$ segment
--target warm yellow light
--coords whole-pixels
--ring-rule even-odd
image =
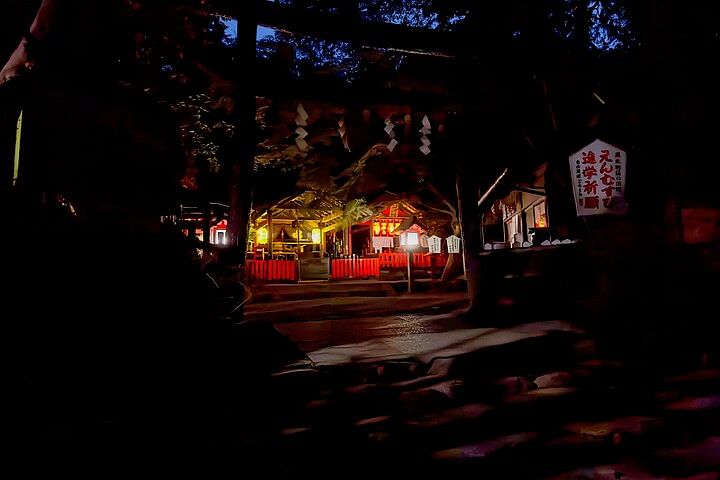
[[[17,121],[16,130],[16,139],[14,156],[13,177],[12,182],[13,186],[16,184],[19,176],[20,158],[20,152],[22,132],[23,115],[23,111],[21,110],[19,117]]]
[[[542,214],[536,219],[535,226],[537,228],[545,228],[548,226],[547,223],[547,218],[546,214]]]
[[[258,229],[256,233],[257,243],[260,244],[267,244],[268,242],[268,229],[264,227],[263,227],[259,229]]]
[[[311,236],[313,244],[320,244],[321,242],[321,229],[317,228],[311,230]]]
[[[414,247],[419,245],[419,234],[415,232],[408,232],[407,235],[407,246],[410,247]]]

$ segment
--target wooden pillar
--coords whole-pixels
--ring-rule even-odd
[[[210,245],[210,224],[211,210],[208,202],[206,202],[204,210],[202,225],[202,232],[203,236],[202,247],[206,252]]]
[[[353,251],[352,248],[352,227],[351,225],[347,227],[346,234],[346,239],[347,239],[346,243],[347,247],[346,246],[347,251],[347,255],[351,256]]]
[[[268,227],[267,225],[268,233],[268,250],[270,259],[272,259],[273,251],[273,243],[274,237],[273,230],[272,217],[272,213],[271,209],[267,209],[267,215]]]

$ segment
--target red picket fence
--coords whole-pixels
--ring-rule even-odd
[[[431,267],[433,264],[437,267],[444,266],[447,261],[447,253],[438,254],[412,253],[413,258],[412,261],[414,267]],[[407,267],[407,253],[380,253],[379,255],[380,267],[389,267],[394,268]]]
[[[354,278],[358,278],[379,277],[380,271],[380,263],[378,258],[359,258],[335,259],[331,259],[331,278],[335,279]]]
[[[332,258],[330,267],[332,279],[359,278],[379,277],[381,268],[407,268],[407,253],[382,253],[376,258]],[[294,260],[246,260],[246,278],[250,280],[273,281],[298,281],[298,262]],[[431,255],[423,253],[413,253],[413,267],[420,268],[431,268],[434,263],[435,268],[443,268],[447,260],[447,254]]]
[[[380,253],[379,256],[380,267],[391,267],[396,268],[403,267],[407,265],[407,253]]]
[[[298,265],[297,261],[291,260],[246,260],[246,271],[248,280],[261,280],[272,281],[276,280],[291,281],[298,281]]]

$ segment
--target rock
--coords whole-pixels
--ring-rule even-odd
[[[682,394],[678,391],[660,391],[655,393],[655,397],[656,401],[660,403],[665,403],[676,402],[682,398]]]
[[[720,480],[720,472],[706,472],[700,474],[689,476],[691,477],[681,477],[683,478],[674,477],[672,480]]]
[[[715,396],[699,397],[694,397],[685,399],[671,403],[665,406],[666,409],[672,411],[690,412],[713,411],[720,409],[720,395],[713,395]]]
[[[525,432],[501,437],[450,449],[434,452],[432,453],[432,457],[436,460],[456,462],[462,462],[486,458],[494,455],[502,451],[506,451],[528,443],[535,440],[539,434],[533,432]]]
[[[463,380],[456,379],[454,380],[450,380],[433,385],[427,388],[437,391],[447,396],[450,400],[455,400],[462,395],[462,391],[464,386]]]
[[[483,404],[468,404],[462,406],[450,409],[425,416],[419,419],[410,420],[404,421],[405,425],[414,429],[432,429],[444,427],[453,424],[477,421],[495,409],[491,406]]]
[[[720,368],[714,368],[710,369],[696,370],[685,374],[669,377],[665,379],[665,382],[673,384],[677,383],[681,383],[683,384],[688,383],[703,382],[707,381],[712,382],[720,382]]]
[[[281,435],[284,436],[296,436],[305,434],[311,431],[311,427],[293,427],[291,428],[286,428],[281,431]]]
[[[436,390],[432,388],[425,388],[401,393],[398,398],[403,411],[413,415],[426,413],[430,411],[436,411],[444,408],[448,408],[451,404],[451,400],[446,394],[441,391]]]
[[[617,443],[622,438],[615,434],[630,434],[638,436],[644,435],[657,429],[663,425],[662,420],[653,417],[635,416],[628,416],[600,422],[577,422],[565,425],[562,430],[574,433],[594,437],[611,438]]]
[[[350,386],[345,388],[345,393],[351,396],[373,396],[381,394],[385,394],[388,390],[388,387],[385,385],[373,383],[368,383],[364,384]]]
[[[386,362],[378,365],[377,370],[378,378],[385,382],[390,382],[402,380],[417,376],[419,371],[419,364],[414,362],[402,362],[396,361],[394,362]]]
[[[585,339],[577,342],[573,345],[573,351],[577,359],[591,359],[597,355],[597,349],[596,344],[593,340],[589,339]]]
[[[385,415],[358,420],[354,425],[356,431],[364,435],[370,440],[377,442],[381,442],[387,440],[392,427],[393,417]]]
[[[271,375],[273,385],[282,392],[295,393],[302,391],[306,391],[318,389],[321,383],[321,375],[319,371],[312,369],[303,368],[299,369],[286,370]]]
[[[309,401],[305,405],[305,409],[312,410],[322,410],[330,408],[333,404],[332,400],[324,398],[322,399],[317,399]]]
[[[546,441],[543,445],[543,449],[554,450],[558,449],[563,450],[570,450],[574,451],[602,446],[606,446],[606,440],[604,437],[579,434],[567,434]]]
[[[456,358],[436,358],[432,363],[428,371],[428,375],[437,375],[448,376],[456,364],[457,361]]]
[[[606,360],[602,359],[595,358],[583,361],[578,364],[581,366],[590,369],[617,369],[622,368],[626,365],[619,361]]]
[[[375,427],[386,424],[390,422],[392,418],[391,416],[375,416],[377,417],[368,418],[357,421],[354,425],[357,427]]]
[[[506,377],[493,382],[493,385],[499,388],[502,395],[514,395],[527,392],[536,388],[535,384],[524,377]]]
[[[664,449],[656,452],[655,456],[663,471],[676,475],[685,475],[703,473],[710,471],[720,471],[720,437],[710,437],[699,443],[679,448]]]
[[[548,388],[531,390],[520,394],[510,396],[506,399],[508,403],[514,404],[531,403],[547,401],[553,399],[564,399],[566,400],[577,394],[578,389],[573,387],[557,387],[553,388]]]
[[[634,480],[658,480],[658,477],[633,465],[602,465],[600,466],[594,466],[577,469],[551,478],[551,480],[617,480],[621,479]]]
[[[300,426],[298,427],[288,427],[283,429],[280,433],[280,443],[286,448],[292,449],[301,448],[309,442],[313,442],[313,437],[317,432],[310,427]]]
[[[393,383],[389,386],[396,390],[404,391],[407,390],[415,389],[434,384],[439,382],[446,378],[444,375],[436,375],[429,375],[423,376],[413,379]]]
[[[391,408],[395,401],[395,394],[388,385],[380,384],[365,384],[345,388],[346,397],[343,400],[342,404],[345,411],[350,412],[354,415],[370,415],[372,416],[387,413]]]
[[[568,372],[553,372],[537,377],[533,382],[539,389],[572,386],[574,379],[572,374]]]
[[[720,393],[720,368],[715,368],[711,369],[705,369],[692,371],[684,374],[665,378],[664,383],[669,390],[679,390],[683,392],[687,395],[699,396],[712,395]]]

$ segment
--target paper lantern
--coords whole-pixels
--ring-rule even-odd
[[[268,229],[264,227],[262,227],[256,231],[256,235],[257,243],[260,244],[267,244],[269,235],[268,233]]]

